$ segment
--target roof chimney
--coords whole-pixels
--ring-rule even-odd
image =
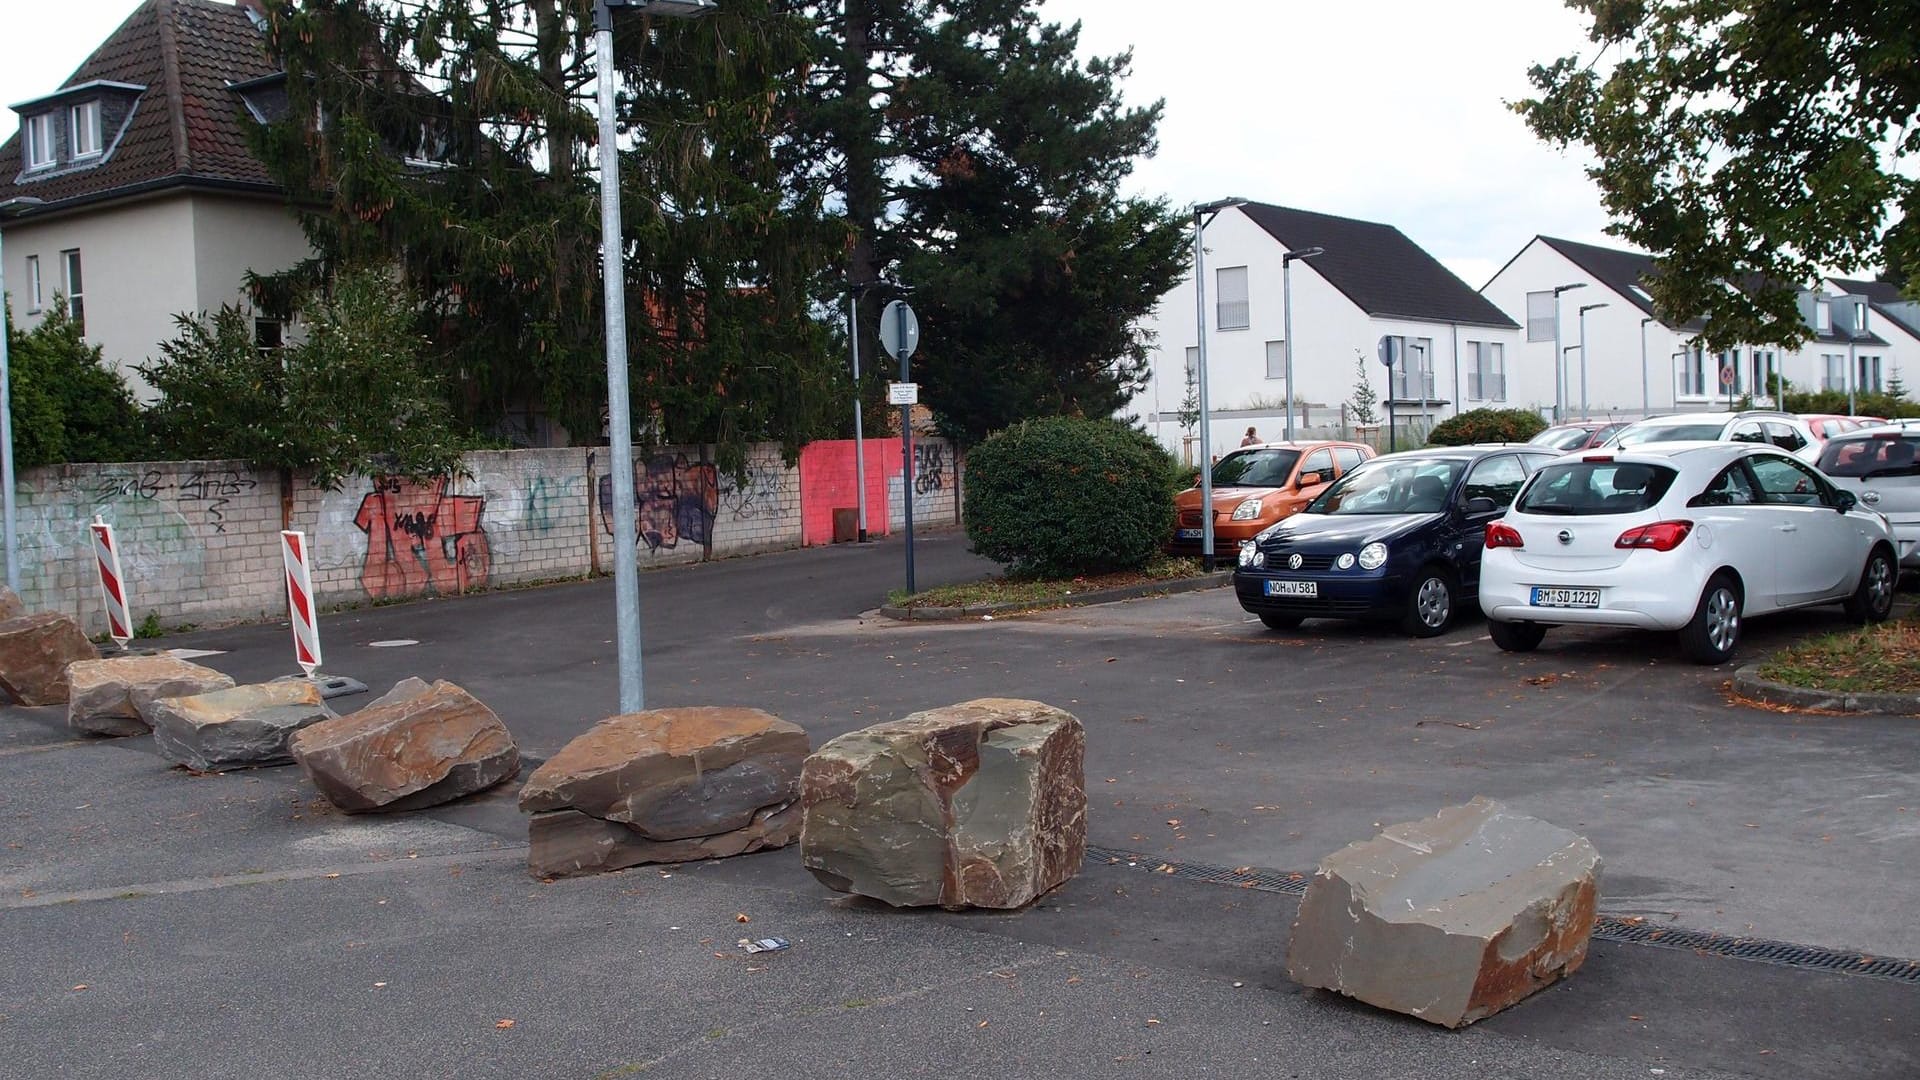
[[[251,22],[257,30],[264,30],[268,23],[264,4],[264,0],[235,0],[235,6],[246,12]]]

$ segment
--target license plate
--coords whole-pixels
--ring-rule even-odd
[[[1203,530],[1199,528],[1180,528],[1176,530],[1176,538],[1184,540],[1198,540],[1203,538]]]
[[[1318,591],[1318,583],[1314,581],[1269,580],[1264,583],[1264,591],[1266,596],[1317,597]]]
[[[1600,604],[1600,590],[1596,588],[1569,588],[1535,587],[1531,591],[1531,605],[1542,607],[1575,608],[1597,608]]]

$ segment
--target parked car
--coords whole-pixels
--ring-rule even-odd
[[[1888,519],[1897,547],[1900,567],[1920,570],[1920,426],[1861,430],[1833,437],[1826,443],[1817,467],[1838,487],[1855,494],[1866,509],[1876,511]]]
[[[1789,413],[1761,410],[1739,412],[1709,412],[1678,414],[1649,418],[1626,425],[1601,444],[1603,448],[1631,448],[1652,443],[1707,441],[1725,441],[1772,445],[1795,454],[1809,463],[1818,457],[1820,442],[1806,422]]]
[[[1851,618],[1882,621],[1891,610],[1897,577],[1896,548],[1888,523],[1806,463],[1769,445],[1698,443],[1568,455],[1538,470],[1518,496],[1510,513],[1487,529],[1479,596],[1494,642],[1504,651],[1529,652],[1554,625],[1588,625],[1678,631],[1683,651],[1694,661],[1718,665],[1733,655],[1746,617],[1820,604],[1843,603]]]
[[[1241,543],[1307,505],[1338,477],[1376,454],[1365,444],[1340,442],[1269,442],[1239,449],[1224,456],[1212,467],[1215,552],[1231,553]],[[1176,494],[1176,528],[1167,550],[1175,554],[1201,554],[1202,544],[1201,490],[1197,486]]]
[[[1563,453],[1598,446],[1624,425],[1616,421],[1577,421],[1547,428],[1529,441],[1530,445],[1540,446]]]
[[[1520,445],[1483,445],[1426,449],[1385,456],[1362,465],[1333,484],[1300,513],[1286,519],[1241,546],[1234,582],[1240,605],[1272,629],[1292,629],[1308,618],[1398,621],[1406,632],[1420,636],[1439,635],[1476,596],[1483,531],[1502,514],[1531,471],[1555,456],[1543,448]]]
[[[1817,439],[1823,443],[1836,435],[1860,429],[1866,424],[1858,418],[1833,414],[1802,414],[1800,418],[1806,422]]]

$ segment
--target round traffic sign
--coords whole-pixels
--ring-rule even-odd
[[[919,336],[919,327],[916,315],[906,301],[896,299],[887,304],[882,313],[880,325],[880,339],[883,346],[891,357],[898,360],[910,357],[916,349]]]

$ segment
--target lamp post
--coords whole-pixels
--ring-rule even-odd
[[[1324,247],[1311,247],[1297,251],[1289,251],[1283,254],[1283,354],[1286,400],[1285,423],[1285,439],[1290,442],[1294,439],[1294,387],[1292,358],[1294,346],[1294,340],[1291,330],[1291,307],[1290,275],[1292,263],[1297,260],[1310,258],[1323,254]]]
[[[1231,197],[1204,204],[1196,204],[1193,209],[1194,220],[1193,241],[1195,262],[1196,312],[1198,337],[1196,390],[1198,401],[1201,456],[1202,567],[1208,571],[1214,569],[1214,544],[1209,411],[1207,381],[1207,348],[1203,232],[1205,225],[1222,210],[1243,205],[1247,200]]]
[[[854,389],[855,453],[858,525],[858,543],[869,543],[867,497],[864,464],[864,446],[862,404],[860,397],[860,351],[858,313],[860,301],[868,291],[889,287],[890,283],[880,280],[853,283],[850,288],[849,307],[849,329]]]
[[[1576,282],[1553,287],[1554,319],[1554,355],[1556,367],[1556,398],[1554,419],[1556,423],[1564,421],[1566,394],[1565,385],[1564,350],[1561,345],[1560,297],[1564,292],[1586,287],[1585,282]]]
[[[8,588],[17,591],[19,587],[17,544],[13,439],[11,419],[9,335],[5,294],[4,251],[0,247],[0,489],[0,528],[3,528],[5,579]],[[0,219],[43,204],[45,200],[30,196],[20,196],[0,202]]]
[[[1580,338],[1580,386],[1582,421],[1590,420],[1588,399],[1587,362],[1586,316],[1589,311],[1611,306],[1605,302],[1596,303],[1578,307],[1578,318]]]
[[[644,709],[637,557],[637,520],[629,388],[622,224],[616,122],[616,86],[612,10],[617,8],[666,17],[697,17],[716,9],[715,0],[595,0],[594,12],[604,297],[614,546],[616,621],[620,712],[629,713]]]
[[[1643,317],[1640,322],[1641,366],[1641,370],[1643,389],[1643,417],[1650,416],[1650,390],[1648,360],[1647,326],[1657,320],[1652,317]]]

